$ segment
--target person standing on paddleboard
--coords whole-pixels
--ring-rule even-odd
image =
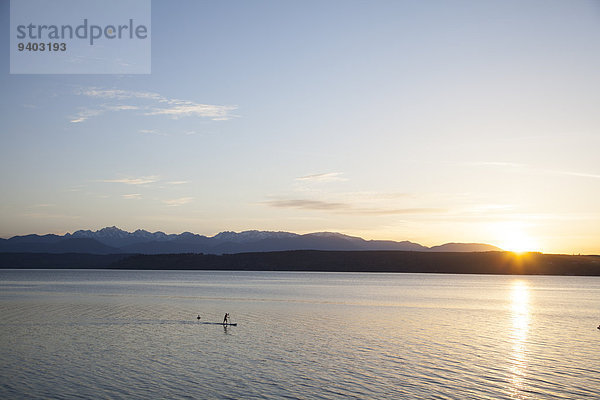
[[[224,317],[223,323],[224,325],[229,323],[229,315],[227,312]]]

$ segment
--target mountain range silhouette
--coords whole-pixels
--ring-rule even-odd
[[[14,236],[8,239],[0,239],[0,252],[116,254],[165,254],[188,253],[224,254],[296,250],[357,251],[377,251],[386,250],[432,252],[469,252],[502,251],[498,247],[487,244],[475,243],[449,243],[438,246],[428,247],[409,241],[369,240],[333,232],[322,232],[303,234],[252,230],[241,232],[222,232],[212,237],[186,232],[179,234],[166,234],[162,232],[150,232],[139,229],[133,232],[128,232],[114,226],[96,230],[80,230],[62,235],[55,234]]]

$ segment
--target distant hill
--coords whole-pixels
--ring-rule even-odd
[[[81,230],[63,235],[34,235],[16,236],[9,239],[0,239],[0,252],[68,253],[109,254],[166,254],[189,253],[224,254],[299,250],[344,251],[366,251],[475,252],[496,251],[502,250],[492,245],[473,243],[450,243],[429,248],[409,241],[368,240],[333,232],[321,232],[305,234],[251,230],[242,232],[223,232],[211,237],[186,232],[179,234],[166,234],[162,232],[150,232],[143,230],[128,232],[113,226],[94,231],[88,230]]]
[[[99,254],[110,254],[123,253],[120,249],[106,245],[97,240],[86,238],[65,238],[60,236],[52,235],[36,236],[38,235],[29,235],[25,237],[15,237],[7,240],[3,239],[0,243],[0,252],[46,253],[76,253]]]
[[[498,251],[503,251],[499,248],[488,244],[472,243],[447,243],[442,245],[430,247],[428,251],[437,252],[475,252]]]

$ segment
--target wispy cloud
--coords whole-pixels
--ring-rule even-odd
[[[375,215],[405,215],[428,214],[442,214],[447,212],[448,210],[444,208],[417,207],[415,208],[402,208],[388,209],[366,208],[362,208],[356,209],[356,214]]]
[[[151,129],[142,129],[138,130],[138,133],[145,135],[152,135],[163,136],[167,136],[167,134],[157,130]]]
[[[167,184],[172,185],[181,185],[191,183],[188,181],[180,180],[182,181],[171,181],[167,182]]]
[[[563,171],[556,171],[548,170],[547,172],[561,175],[565,175],[572,176],[589,178],[600,179],[600,174],[588,173],[583,172]]]
[[[134,110],[138,110],[140,107],[132,105],[105,105],[105,109],[109,111],[119,111]]]
[[[132,178],[130,177],[126,178],[114,179],[109,179],[103,180],[100,182],[111,183],[119,183],[131,185],[141,185],[153,183],[160,181],[158,176],[146,176],[142,177]]]
[[[571,176],[587,178],[600,179],[600,174],[596,173],[562,170],[558,170],[535,167],[527,164],[508,162],[468,162],[463,165],[479,167],[493,167],[508,168],[512,170],[527,171],[534,173],[556,175]]]
[[[164,101],[166,99],[157,93],[152,92],[138,91],[131,91],[119,89],[112,89],[90,88],[82,89],[76,92],[78,94],[87,95],[85,96],[94,97],[112,99],[118,99],[118,100],[135,98],[142,99],[148,99],[160,101]]]
[[[341,172],[330,172],[328,173],[324,173],[314,174],[303,176],[296,178],[297,181],[308,182],[322,182],[343,181],[347,181],[347,179],[343,177]]]
[[[223,106],[202,104],[186,101],[176,101],[179,103],[163,107],[156,107],[144,114],[145,115],[166,115],[176,119],[182,117],[188,116],[207,117],[211,118],[214,121],[223,121],[231,118],[230,112],[238,108],[235,106]]]
[[[83,108],[71,119],[70,123],[78,123],[83,122],[90,118],[99,116],[107,112],[113,111],[114,112],[121,111],[138,110],[139,108],[138,106],[130,105],[111,105],[103,104],[95,108]]]
[[[88,88],[77,90],[76,94],[92,98],[101,99],[107,102],[115,101],[119,103],[105,103],[93,108],[83,108],[71,119],[71,123],[79,123],[110,111],[126,111],[139,110],[144,116],[164,115],[174,119],[185,117],[194,117],[209,118],[214,121],[220,121],[229,120],[235,116],[231,113],[239,107],[232,105],[217,105],[197,103],[197,102],[166,97],[154,92],[132,91],[117,89]],[[132,101],[136,104],[124,104],[124,101]]]
[[[72,123],[79,123],[84,121],[90,118],[95,117],[104,113],[106,111],[102,109],[82,109],[69,121]]]
[[[430,208],[420,207],[406,208],[364,207],[342,202],[330,202],[317,200],[303,199],[290,199],[288,200],[272,200],[262,203],[268,206],[278,208],[289,208],[306,210],[327,211],[332,211],[338,213],[361,215],[397,215],[420,214],[437,214],[446,212],[447,210],[440,208]]]
[[[482,161],[478,162],[467,162],[463,163],[464,165],[478,167],[483,166],[483,167],[487,166],[498,167],[523,168],[528,166],[526,164],[510,162],[492,161]]]
[[[189,203],[194,199],[191,197],[181,197],[181,198],[165,200],[162,202],[171,207],[184,205]]]
[[[290,200],[273,200],[265,202],[264,204],[274,207],[279,208],[292,208],[312,210],[334,210],[336,211],[350,208],[348,204],[314,200],[300,199],[292,199]]]
[[[124,194],[121,196],[125,199],[141,199],[142,197],[142,195],[138,193],[135,193],[131,194]]]

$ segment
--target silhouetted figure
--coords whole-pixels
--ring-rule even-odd
[[[229,322],[229,315],[227,312],[224,317],[223,324],[224,325],[228,324]]]
[[[201,318],[201,317],[198,313],[197,320],[200,320]]]

